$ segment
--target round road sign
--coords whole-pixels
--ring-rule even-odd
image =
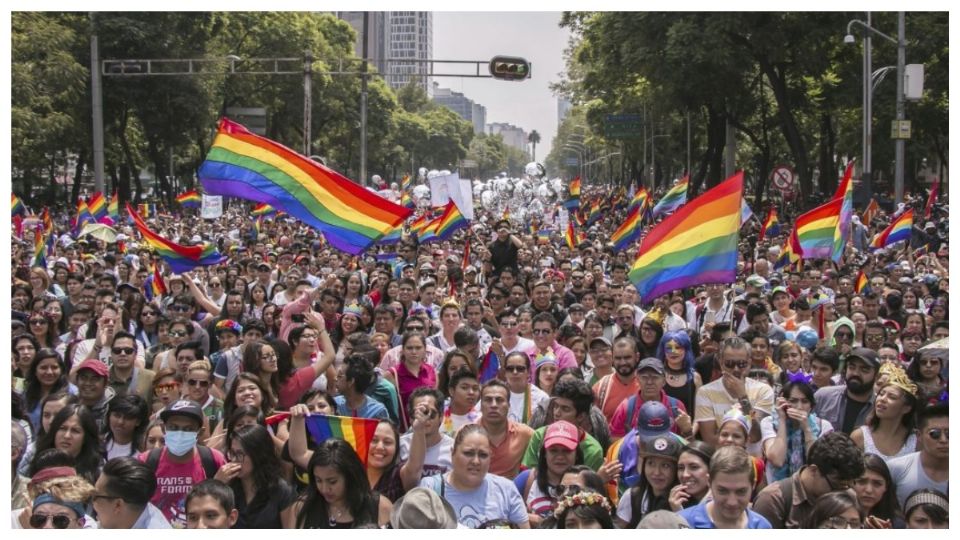
[[[774,168],[771,174],[771,179],[775,187],[781,191],[785,191],[791,188],[794,182],[795,178],[794,172],[792,168],[786,165],[781,165]]]

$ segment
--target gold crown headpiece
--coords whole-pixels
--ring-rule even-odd
[[[887,379],[884,385],[893,385],[916,397],[918,392],[916,384],[911,381],[901,366],[893,362],[886,362],[879,367],[879,375],[886,375]]]

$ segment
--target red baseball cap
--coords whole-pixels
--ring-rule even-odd
[[[548,448],[559,445],[569,450],[575,450],[579,443],[579,433],[576,427],[569,422],[562,420],[557,420],[546,429],[543,447]]]
[[[85,359],[77,368],[77,372],[86,369],[91,370],[98,375],[105,378],[109,378],[109,369],[107,365],[101,361],[96,359]]]

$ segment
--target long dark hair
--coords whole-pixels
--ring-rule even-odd
[[[233,384],[230,388],[224,400],[224,417],[229,418],[238,406],[236,402],[236,395],[239,384],[243,381],[253,382],[259,388],[262,397],[260,410],[265,416],[273,412],[275,401],[273,396],[269,389],[265,387],[258,376],[247,372],[243,372],[238,375]]]
[[[907,406],[911,409],[901,417],[901,423],[907,431],[907,437],[916,430],[916,415],[918,410],[919,402],[918,397],[899,387],[897,387],[900,391]],[[880,420],[876,415],[875,407],[873,407],[868,414],[866,421],[871,430],[876,430],[879,426]],[[883,389],[882,386],[878,392]],[[884,386],[890,386],[889,384]]]
[[[865,471],[870,471],[881,476],[886,484],[885,492],[883,496],[871,510],[870,514],[882,519],[891,520],[902,518],[902,514],[898,500],[896,496],[896,488],[890,472],[885,460],[876,454],[866,453],[864,456],[864,461]]]
[[[135,394],[125,394],[112,398],[108,405],[106,419],[103,430],[103,442],[105,446],[108,441],[115,439],[110,427],[109,419],[111,414],[118,413],[125,417],[131,417],[137,419],[137,424],[134,430],[131,445],[131,456],[143,449],[145,436],[149,422],[149,406],[143,398]]]
[[[545,445],[542,445],[538,457],[538,462],[536,468],[537,475],[535,480],[540,491],[544,494],[549,494],[547,455],[547,449]],[[584,460],[583,453],[579,445],[578,445],[575,451],[576,456],[574,466],[583,464]],[[562,477],[565,472],[560,475]]]
[[[71,404],[64,407],[54,418],[51,422],[49,431],[39,438],[36,444],[36,456],[44,450],[55,447],[55,438],[58,431],[63,424],[73,416],[77,416],[80,425],[84,432],[84,438],[80,453],[75,457],[77,474],[83,477],[91,483],[95,483],[102,459],[102,453],[97,426],[94,415],[86,406],[78,404]]]
[[[595,521],[600,524],[602,529],[616,529],[610,512],[604,509],[602,505],[597,504],[591,505],[576,505],[569,508],[556,517],[556,529],[565,529],[565,519],[568,513],[573,512],[576,516],[582,520],[588,520]]]
[[[258,492],[262,490],[271,491],[284,477],[282,464],[276,453],[271,435],[266,428],[260,425],[252,425],[229,431],[226,438],[224,450],[229,451],[233,440],[238,440],[246,455],[246,459],[250,459],[253,466],[252,474],[255,488]],[[241,486],[240,479],[234,479],[231,483],[235,490]]]
[[[642,502],[645,496],[649,495],[649,504],[646,514],[658,510],[671,510],[669,503],[669,497],[670,491],[679,481],[676,472],[676,466],[677,462],[673,461],[675,469],[673,476],[673,482],[662,495],[655,495],[651,486],[642,467],[638,466],[642,472],[638,484],[631,488],[631,495],[632,509],[631,520],[626,528],[630,529],[636,528],[642,518],[645,514],[640,511],[642,507]],[[645,466],[646,459],[642,460]]]
[[[856,509],[859,515],[861,524],[865,517],[862,507],[855,496],[846,491],[832,491],[819,497],[816,501],[812,511],[806,519],[805,523],[802,524],[802,528],[809,529],[819,529],[822,523],[831,518],[838,516],[850,508]]]
[[[42,398],[41,394],[43,390],[37,374],[40,361],[50,358],[54,358],[58,363],[60,370],[60,376],[53,386],[49,389],[48,394],[52,394],[68,388],[69,383],[67,377],[67,367],[65,363],[58,353],[54,350],[49,348],[41,348],[35,354],[26,377],[26,385],[24,393],[24,400],[27,411],[32,411],[40,402]]]
[[[329,528],[328,504],[316,487],[315,468],[323,466],[334,467],[341,476],[345,489],[344,497],[354,519],[354,527],[377,522],[378,495],[371,490],[363,465],[353,448],[346,441],[339,439],[328,439],[318,446],[308,464],[309,485],[303,499],[303,506],[298,514],[296,523],[298,528]]]

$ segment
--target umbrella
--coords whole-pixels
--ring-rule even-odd
[[[88,223],[83,228],[78,236],[80,237],[88,235],[108,243],[115,243],[117,234],[114,229],[106,225],[99,223]]]
[[[928,344],[924,346],[919,349],[920,351],[931,350],[949,350],[949,337],[945,337],[943,338]]]

